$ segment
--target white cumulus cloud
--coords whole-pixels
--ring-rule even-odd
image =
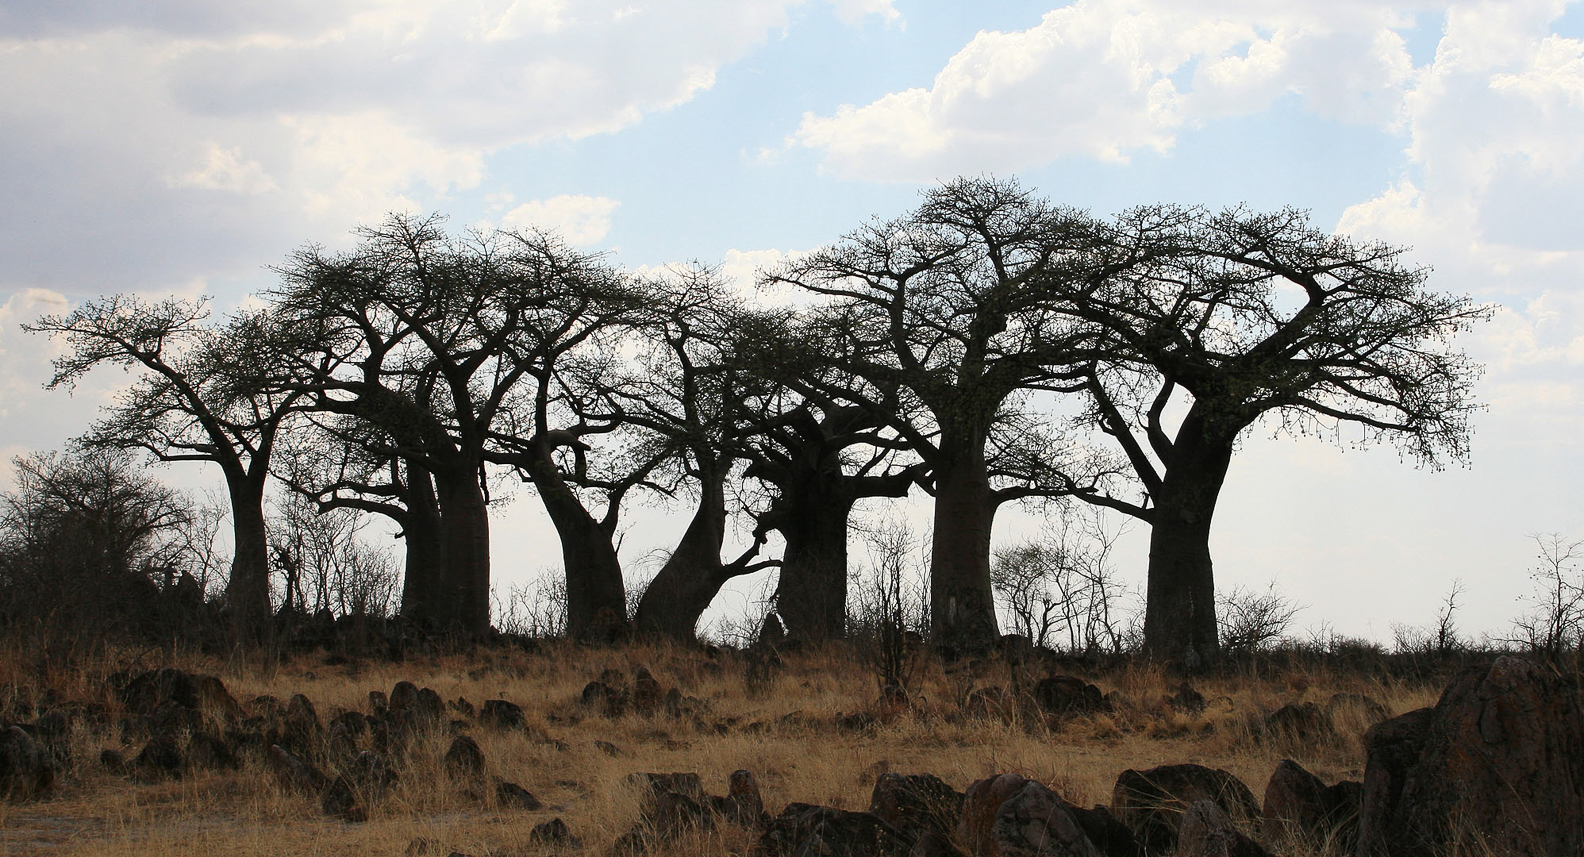
[[[502,225],[509,229],[535,228],[557,233],[570,244],[584,247],[596,244],[605,238],[611,227],[611,215],[621,203],[613,199],[580,195],[559,195],[548,199],[531,201],[512,208],[502,217]]]
[[[865,105],[845,105],[830,115],[806,114],[792,142],[824,153],[826,165],[842,175],[880,179],[929,179],[953,173],[1014,170],[1073,155],[1118,162],[1141,150],[1168,151],[1183,125],[1205,118],[1258,112],[1289,93],[1302,97],[1308,108],[1325,117],[1389,126],[1398,121],[1405,84],[1412,78],[1412,64],[1398,29],[1412,26],[1412,19],[1391,8],[1365,2],[1182,3],[1171,0],[1081,0],[1045,14],[1037,26],[1017,32],[981,32],[946,63],[929,86],[890,93]]]

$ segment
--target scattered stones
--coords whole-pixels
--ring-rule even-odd
[[[1184,813],[1177,837],[1177,857],[1272,857],[1267,850],[1237,829],[1225,811],[1213,801],[1201,800],[1192,802]]]
[[[1584,719],[1578,681],[1521,658],[1508,656],[1465,672],[1448,687],[1434,708],[1379,723],[1366,734],[1367,758],[1358,853],[1396,855],[1423,854],[1430,848],[1459,851],[1476,849],[1525,857],[1554,857],[1584,853]]]
[[[1178,829],[1182,815],[1193,802],[1204,800],[1214,803],[1239,823],[1247,823],[1259,816],[1260,808],[1249,788],[1234,776],[1224,771],[1191,764],[1161,766],[1144,771],[1129,769],[1120,774],[1113,789],[1112,810],[1134,833],[1142,845],[1151,850],[1167,850],[1175,846]]]

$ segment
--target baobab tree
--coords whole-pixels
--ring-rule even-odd
[[[221,324],[210,323],[206,302],[175,299],[153,302],[121,294],[86,303],[66,315],[48,315],[23,328],[62,339],[70,350],[57,359],[49,388],[70,387],[98,365],[112,365],[141,370],[137,378],[81,440],[88,447],[138,449],[163,462],[192,461],[215,463],[223,474],[230,502],[234,555],[225,598],[239,642],[252,642],[265,632],[270,612],[268,550],[263,503],[272,452],[289,416],[308,404],[300,391],[248,389],[235,383],[242,368],[257,362],[277,323],[269,313],[238,313]]]
[[[1340,437],[1347,426],[1355,442],[1393,441],[1409,456],[1432,467],[1466,459],[1473,382],[1480,371],[1452,342],[1454,336],[1490,314],[1487,307],[1427,288],[1429,270],[1405,263],[1403,248],[1319,232],[1301,211],[1287,209],[1271,213],[1157,205],[1134,209],[1111,221],[1090,224],[1089,277],[1041,277],[1052,309],[1093,334],[1081,392],[1087,405],[1081,421],[1113,440],[1130,465],[1139,500],[1102,488],[1079,492],[1084,500],[1127,513],[1151,524],[1144,648],[1155,656],[1195,664],[1215,658],[1217,646],[1213,569],[1209,546],[1212,517],[1239,437],[1264,418],[1280,432]]]

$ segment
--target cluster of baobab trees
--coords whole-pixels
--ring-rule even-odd
[[[1475,367],[1451,341],[1487,309],[1426,288],[1427,270],[1404,262],[1401,249],[1318,232],[1298,210],[1263,213],[1152,204],[1109,219],[1055,206],[1009,181],[979,178],[933,188],[909,215],[867,223],[831,245],[761,272],[762,283],[798,292],[790,306],[761,307],[700,265],[638,276],[537,232],[446,233],[439,219],[393,216],[344,252],[305,247],[283,263],[261,307],[212,320],[201,303],[108,297],[32,324],[68,346],[52,383],[66,386],[101,363],[136,367],[139,379],[84,437],[85,444],[140,449],[161,461],[207,460],[226,476],[236,551],[225,599],[241,635],[262,627],[270,609],[263,494],[273,478],[331,508],[348,507],[391,517],[406,544],[401,613],[435,628],[473,635],[489,628],[490,491],[512,477],[530,484],[560,535],[570,634],[590,639],[633,633],[691,639],[699,616],[730,577],[778,565],[777,609],[792,634],[814,641],[841,635],[846,614],[848,516],[859,499],[924,492],[933,498],[930,631],[939,646],[959,650],[987,645],[997,634],[990,579],[992,521],[1002,503],[1036,497],[1091,503],[1135,517],[1151,527],[1144,646],[1155,657],[1211,659],[1218,644],[1209,529],[1238,436],[1263,418],[1285,431],[1389,439],[1430,465],[1465,456]],[[689,505],[694,514],[629,620],[615,541],[624,503],[654,491]],[[755,543],[739,555],[723,556],[730,516],[750,515]],[[785,545],[778,558],[763,555],[770,532]]]

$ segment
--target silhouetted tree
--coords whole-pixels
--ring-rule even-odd
[[[440,512],[446,572],[438,582],[437,615],[443,625],[472,635],[488,629],[490,568],[485,452],[502,425],[530,429],[523,442],[550,460],[559,435],[541,419],[541,405],[554,398],[557,377],[569,355],[594,337],[623,307],[620,278],[592,257],[574,252],[547,235],[510,233],[475,234],[460,240],[445,235],[438,218],[416,219],[397,215],[378,228],[364,229],[359,246],[341,255],[305,248],[281,271],[284,283],[273,295],[294,339],[282,351],[288,371],[269,381],[275,387],[311,394],[315,409],[375,425],[389,446],[376,452],[428,472]],[[600,603],[622,603],[619,569],[567,563],[574,625],[585,617],[585,592],[599,589]],[[553,481],[536,471],[536,484],[554,519],[558,518]]]
[[[928,467],[935,508],[930,574],[931,626],[938,645],[956,650],[987,647],[998,636],[990,580],[990,536],[996,507],[1010,500],[1072,491],[1081,468],[1060,460],[1072,451],[1064,440],[1048,435],[1035,440],[1023,435],[1035,423],[1011,419],[1021,396],[1031,390],[1069,390],[1075,383],[1064,364],[1076,344],[1072,321],[1049,307],[1049,283],[1086,274],[1073,266],[1074,248],[1066,243],[1077,214],[1045,205],[1010,182],[958,180],[928,192],[918,211],[898,220],[869,223],[834,245],[783,265],[767,278],[827,298],[817,311],[828,332],[823,351],[858,383],[823,393],[868,410],[899,434]],[[991,464],[995,446],[1007,447],[999,474]]]
[[[1082,389],[1088,404],[1082,420],[1116,441],[1142,489],[1142,500],[1130,500],[1109,489],[1081,491],[1083,499],[1128,513],[1151,524],[1145,647],[1152,656],[1203,664],[1217,654],[1217,623],[1209,539],[1212,516],[1239,436],[1268,413],[1280,433],[1342,436],[1344,425],[1356,429],[1355,444],[1391,438],[1411,457],[1433,466],[1465,458],[1476,366],[1450,344],[1453,336],[1490,313],[1468,299],[1426,289],[1427,269],[1404,264],[1401,248],[1321,233],[1296,209],[1261,214],[1237,208],[1219,212],[1160,205],[1135,209],[1109,222],[1093,223],[1088,277],[1040,276],[1054,310],[1093,330],[1094,344]]]
[[[263,631],[269,612],[269,573],[263,499],[273,448],[287,418],[304,404],[298,392],[243,390],[235,383],[237,368],[255,361],[273,323],[266,313],[239,313],[220,325],[208,323],[206,303],[172,299],[153,303],[120,294],[87,303],[65,316],[49,315],[24,328],[62,339],[70,350],[56,360],[50,387],[71,386],[95,367],[104,364],[141,369],[141,375],[82,440],[89,447],[141,449],[161,461],[213,461],[224,475],[231,505],[234,557],[225,598],[240,640],[250,640]]]

